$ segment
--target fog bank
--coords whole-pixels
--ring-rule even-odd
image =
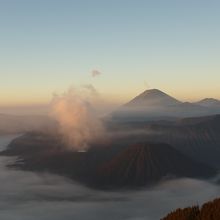
[[[220,196],[220,186],[209,182],[191,179],[182,179],[164,182],[150,189],[133,192],[107,192],[91,190],[76,183],[68,179],[58,176],[45,173],[40,174],[9,169],[5,166],[16,158],[4,157],[0,157],[0,180],[1,184],[0,191],[0,219],[9,220],[58,220],[63,219],[70,220],[74,219],[87,220],[138,220],[156,220],[165,215],[172,210],[178,207],[183,207],[195,204],[200,204],[214,198]],[[5,147],[13,137],[8,138],[0,137],[0,146]]]

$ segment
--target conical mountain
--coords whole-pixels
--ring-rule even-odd
[[[170,106],[180,104],[181,102],[165,93],[157,89],[150,89],[152,90],[147,90],[142,93],[133,99],[124,106],[130,107],[134,107],[153,106]]]
[[[150,89],[152,90],[147,90],[142,93],[134,98],[129,102],[126,104],[122,106],[116,111],[112,113],[112,119],[121,121],[148,120],[152,120],[152,118],[165,119],[163,118],[170,117],[176,117],[175,113],[179,110],[179,106],[183,103],[165,93],[157,89]],[[175,109],[178,108],[177,110]]]
[[[157,89],[151,89],[143,92],[124,105],[120,107],[117,111],[113,112],[111,116],[113,120],[124,121],[132,121],[155,120],[165,120],[163,119],[174,120],[175,118],[194,117],[218,114],[220,113],[220,101],[213,99],[204,99],[199,102],[195,103],[186,102],[182,102],[171,96]]]
[[[128,187],[133,186],[144,186],[158,181],[169,176],[182,177],[205,177],[213,175],[214,172],[212,168],[192,160],[169,145],[161,143],[138,143],[140,144],[135,144],[129,147],[108,161],[99,169],[100,185],[113,187],[116,186]]]

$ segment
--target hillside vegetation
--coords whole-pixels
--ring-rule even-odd
[[[218,198],[213,201],[206,203],[200,207],[199,206],[195,206],[189,207],[182,209],[178,209],[170,213],[165,217],[160,220],[220,220],[220,198]]]

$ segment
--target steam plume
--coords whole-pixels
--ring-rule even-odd
[[[103,138],[104,133],[104,129],[101,121],[98,117],[91,103],[95,96],[96,92],[95,88],[90,85],[87,86],[84,86],[79,89],[74,88],[70,88],[67,92],[62,95],[54,95],[52,102],[52,110],[51,115],[58,121],[59,125],[60,132],[64,138],[65,141],[68,147],[73,150],[83,151],[88,149],[91,143],[95,142]]]

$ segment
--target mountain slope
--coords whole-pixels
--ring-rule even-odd
[[[139,141],[154,142],[154,143],[161,142],[169,144],[179,151],[195,160],[200,161],[209,165],[213,167],[220,168],[220,126],[220,115],[212,115],[210,116],[200,117],[179,119],[175,121],[147,121],[117,122],[113,127],[114,130],[119,129],[119,133],[123,132],[129,134],[126,138],[132,143],[139,140]]]
[[[136,97],[126,104],[122,106],[111,115],[113,120],[127,121],[144,120],[152,120],[171,119],[187,117],[193,117],[211,115],[216,114],[220,114],[220,104],[218,104],[218,100],[210,99],[205,99],[199,102],[195,103],[185,102],[181,102],[165,93],[161,91],[156,89],[147,90],[142,93]]]
[[[54,138],[43,134],[38,134],[30,133],[14,140],[5,151],[1,152],[1,155],[8,156],[18,156],[19,160],[9,166],[27,170],[38,171],[48,171],[65,176],[91,187],[99,189],[135,188],[156,183],[164,178],[175,177],[207,177],[215,175],[215,170],[206,165],[193,161],[179,152],[169,145],[161,143],[156,143],[145,142],[133,144],[129,144],[129,140],[126,139],[124,143],[118,143],[118,139],[105,146],[94,146],[86,152],[75,152],[67,150],[60,141],[58,137]]]
[[[216,99],[210,98],[204,98],[206,99],[202,99],[201,101],[194,103],[201,106],[210,107],[220,107],[220,101]]]
[[[125,105],[126,107],[130,107],[153,106],[170,106],[180,104],[181,102],[174,98],[161,91],[157,89],[150,89],[152,90],[147,90],[142,93],[136,97],[126,104]]]
[[[135,144],[127,148],[114,157],[99,168],[99,173],[100,185],[119,186],[144,186],[158,181],[164,178],[169,177],[207,177],[213,174],[213,170],[203,164],[193,161],[170,146],[171,145],[160,143],[138,143],[140,144]]]

